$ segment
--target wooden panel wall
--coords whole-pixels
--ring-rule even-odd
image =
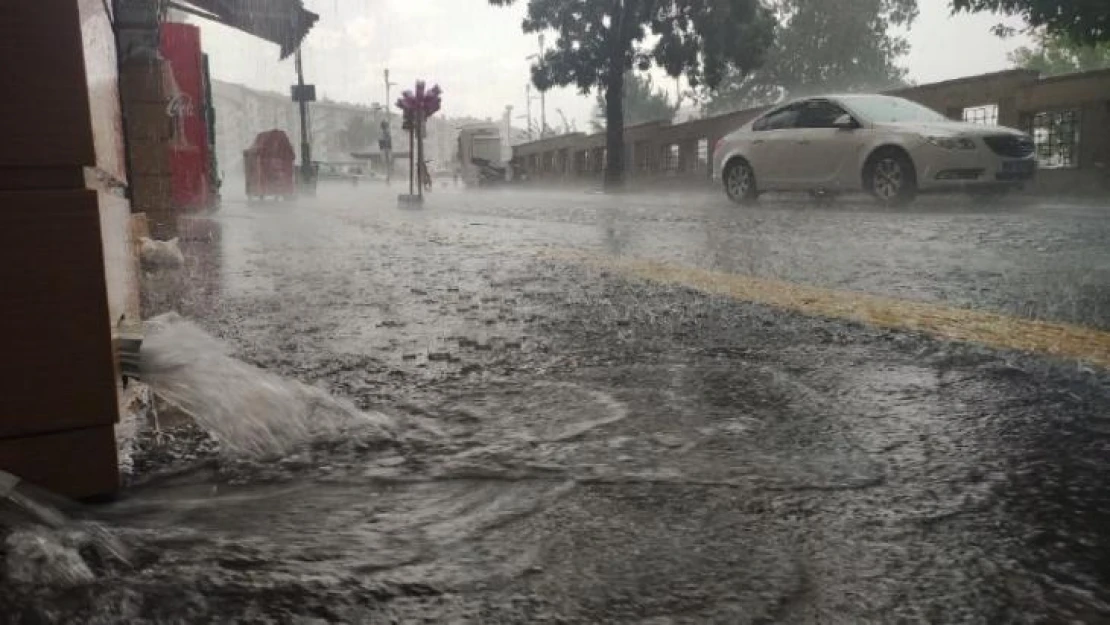
[[[19,61],[0,64],[0,157],[0,299],[5,305],[0,311],[0,467],[39,485],[72,496],[104,495],[119,488],[114,427],[119,415],[118,376],[113,345],[115,323],[121,317],[137,314],[136,282],[128,232],[129,207],[120,190],[126,183],[117,87],[115,47],[106,3],[96,0],[39,0],[0,3],[0,56]]]

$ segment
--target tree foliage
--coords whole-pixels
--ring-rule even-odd
[[[768,51],[765,64],[758,70],[746,75],[729,73],[716,90],[704,89],[700,94],[709,113],[713,114],[773,103],[783,99],[823,92],[873,91],[899,86],[905,82],[906,70],[897,63],[910,49],[905,38],[893,33],[892,27],[909,26],[918,14],[917,0],[776,0],[773,5],[778,21],[774,46]]]
[[[648,122],[672,119],[677,108],[670,100],[666,92],[656,88],[650,75],[640,76],[630,70],[624,77],[623,99],[624,105],[624,122],[627,127]],[[597,94],[596,104],[591,125],[595,132],[605,129],[606,100],[604,94]]]
[[[342,130],[337,131],[337,145],[344,150],[354,150],[363,149],[376,144],[380,132],[377,124],[366,116],[358,115],[347,119],[345,126]]]
[[[553,30],[557,36],[555,44],[532,68],[532,79],[537,88],[545,90],[555,86],[576,86],[584,95],[597,87],[605,96],[607,137],[606,187],[620,186],[623,177],[623,106],[624,76],[631,69],[647,70],[653,65],[661,67],[673,78],[684,74],[692,85],[716,86],[731,67],[744,75],[759,66],[773,35],[773,15],[760,0],[527,0],[527,13],[522,25],[525,34]],[[493,6],[511,6],[516,0],[488,0]]]
[[[1110,68],[1110,42],[1092,45],[1078,44],[1064,36],[1042,32],[1037,35],[1035,47],[1022,46],[1010,54],[1009,59],[1015,66],[1038,71],[1046,75],[1054,75]]]
[[[1110,3],[1106,0],[952,0],[952,8],[956,11],[965,11],[974,12],[989,11],[1021,16],[1032,28],[1043,29],[1050,34],[1062,36],[1079,44],[1091,45],[1101,43],[1110,42]]]

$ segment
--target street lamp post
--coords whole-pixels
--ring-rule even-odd
[[[384,71],[384,80],[386,93],[385,104],[387,122],[390,117],[390,108],[391,104],[390,91],[391,86],[394,86],[398,83],[390,82],[390,72],[387,67]]]

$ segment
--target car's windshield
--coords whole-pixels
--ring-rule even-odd
[[[949,121],[946,117],[936,111],[906,99],[886,96],[862,96],[860,97],[847,97],[842,99],[845,105],[868,121],[881,123],[890,122],[922,122]]]

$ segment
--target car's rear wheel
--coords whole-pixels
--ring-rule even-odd
[[[915,199],[918,191],[915,168],[909,157],[902,150],[886,149],[878,152],[870,158],[864,172],[864,180],[867,190],[881,203],[888,206],[902,206],[910,203]]]
[[[740,204],[748,204],[754,202],[758,196],[755,176],[750,164],[741,159],[734,159],[725,167],[723,178],[726,194],[734,202]]]

